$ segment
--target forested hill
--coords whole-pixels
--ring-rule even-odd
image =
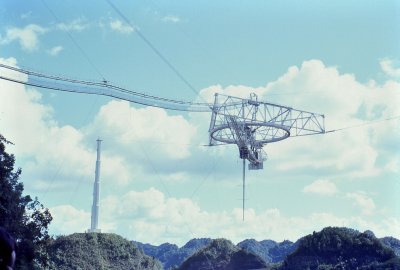
[[[163,254],[170,259],[169,264],[174,260],[175,265],[168,265],[164,269],[192,270],[196,269],[231,270],[257,269],[296,270],[304,269],[315,270],[330,270],[339,269],[350,270],[354,269],[365,270],[400,270],[400,258],[396,256],[393,247],[398,247],[398,240],[390,237],[382,239],[376,238],[372,232],[361,233],[355,230],[344,228],[328,227],[319,232],[315,232],[300,239],[295,244],[288,241],[277,243],[267,240],[259,242],[252,240],[243,241],[236,246],[228,240],[222,239],[211,240],[207,238],[201,239],[193,239],[180,249],[174,245],[162,245],[165,249]],[[137,248],[135,244],[115,234],[97,233],[77,233],[67,236],[60,236],[55,239],[50,239],[47,245],[48,256],[50,265],[47,269],[55,270],[80,269],[97,269],[101,270],[114,269],[159,270],[163,269],[161,262],[150,255],[145,255],[141,248]],[[284,253],[294,250],[283,262],[266,262],[262,255],[266,254],[270,257],[276,249]],[[148,245],[149,250],[154,249],[153,252],[160,252],[159,247]],[[188,255],[189,249],[192,256]]]
[[[48,254],[50,261],[50,265],[49,269],[54,270],[86,269],[107,270],[111,269],[120,270],[124,269],[147,270],[162,270],[161,263],[157,260],[146,255],[131,242],[115,234],[97,233],[76,233],[71,235],[58,237],[54,240],[51,240],[48,246]]]
[[[268,266],[263,259],[256,255],[239,248],[226,239],[216,239],[211,242],[209,246],[199,251],[187,259],[179,268],[179,270],[196,270],[200,269],[205,270],[231,270],[238,269],[236,270],[257,269],[264,269]]]
[[[385,245],[393,250],[397,256],[400,256],[400,240],[397,239],[393,237],[384,237],[379,240]]]
[[[370,232],[361,233],[355,230],[346,228],[328,227],[319,232],[315,232],[298,240],[298,248],[284,260],[283,265],[278,269],[283,270],[300,270],[307,269],[311,270],[326,269],[355,269],[374,270],[385,269],[400,270],[400,259],[395,255],[394,251],[385,245]]]

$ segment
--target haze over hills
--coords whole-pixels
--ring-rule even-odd
[[[247,269],[234,267],[238,255],[232,255],[240,249],[248,255],[240,257],[250,263],[258,260],[247,254],[252,254],[266,262],[267,269],[304,269],[302,268],[292,268],[296,265],[302,265],[311,269],[320,269],[318,265],[324,265],[325,269],[335,269],[340,266],[346,267],[341,269],[354,269],[351,267],[363,267],[359,269],[398,269],[400,248],[400,240],[392,237],[386,237],[379,239],[370,231],[362,233],[352,229],[344,228],[333,228],[329,227],[304,237],[293,243],[287,240],[279,243],[272,240],[259,241],[252,239],[247,239],[239,243],[234,248],[230,241],[220,239],[217,244],[209,238],[193,239],[180,248],[175,245],[167,243],[157,246],[135,242],[145,253],[158,259],[163,263],[165,269],[176,269],[181,265],[180,269],[194,269],[200,265],[206,269],[211,261],[223,269]],[[209,246],[215,243],[211,253]]]
[[[240,248],[234,245],[231,241],[224,239],[215,239],[205,248],[197,252],[186,260],[177,270],[196,270],[200,269],[207,270],[243,269],[263,269],[267,267],[267,263],[263,259],[256,255]]]
[[[181,266],[182,262],[191,256],[196,252],[204,248],[211,243],[212,239],[208,238],[202,238],[196,239],[196,238],[189,241],[183,246],[180,248],[174,244],[165,243],[159,246],[155,246],[150,244],[145,244],[138,242],[132,241],[137,245],[139,249],[143,250],[144,253],[150,256],[157,258],[163,265],[165,269],[169,269]]]
[[[165,269],[172,269],[181,265],[185,260],[198,251],[206,247],[211,243],[212,239],[208,238],[196,238],[189,241],[180,248],[176,244],[165,243],[158,246],[148,244],[144,244],[136,241],[132,241],[146,254],[157,258],[163,265]],[[237,247],[261,257],[266,263],[273,263],[282,262],[288,254],[294,251],[298,244],[287,240],[279,243],[272,240],[257,241],[253,239],[247,239],[237,244]]]
[[[286,256],[294,251],[297,246],[297,241],[296,243],[286,240],[280,243],[270,240],[257,241],[253,239],[247,239],[237,244],[237,246],[249,252],[256,254],[262,258],[263,258],[265,262],[269,263],[273,263],[282,262]]]

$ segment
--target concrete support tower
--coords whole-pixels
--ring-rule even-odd
[[[93,232],[100,233],[101,231],[98,227],[99,208],[100,204],[99,205],[100,187],[100,162],[101,142],[103,140],[97,139],[97,156],[96,165],[95,176],[95,180],[93,188],[93,202],[91,214],[91,227],[88,232]]]

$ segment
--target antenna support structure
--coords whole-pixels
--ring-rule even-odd
[[[93,202],[91,214],[91,228],[87,231],[90,233],[101,233],[101,231],[98,227],[98,223],[99,211],[100,204],[99,200],[100,194],[100,164],[101,144],[102,140],[98,139],[97,140],[97,157],[96,161],[95,178],[93,189]]]
[[[324,115],[315,113],[298,110],[289,107],[266,102],[258,101],[258,97],[255,93],[251,93],[248,99],[224,95],[216,93],[214,101],[209,129],[209,146],[228,144],[236,144],[239,151],[239,156],[243,161],[243,219],[244,221],[245,203],[245,168],[247,159],[249,170],[258,170],[263,169],[263,162],[267,159],[267,155],[263,148],[266,144],[280,141],[290,137],[312,135],[325,133]]]
[[[251,93],[249,98],[240,98],[216,93],[214,103],[197,103],[168,99],[126,89],[112,84],[107,81],[96,82],[79,80],[58,76],[54,76],[6,65],[0,63],[0,80],[4,80],[25,85],[58,91],[100,95],[116,98],[143,105],[179,111],[198,112],[212,112],[209,130],[209,145],[237,144],[239,151],[239,155],[243,162],[243,220],[245,205],[245,169],[247,160],[249,170],[258,170],[263,169],[263,162],[267,159],[267,155],[263,148],[266,144],[280,141],[291,137],[312,135],[325,133],[324,115],[295,109],[290,107],[266,102],[259,101],[256,94]],[[100,144],[101,140],[97,140],[98,146],[97,150],[96,177],[94,185],[91,230],[98,230],[98,219],[100,183],[99,179],[100,171]]]

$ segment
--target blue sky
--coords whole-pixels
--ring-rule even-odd
[[[18,166],[22,167],[26,193],[38,197],[51,211],[54,217],[50,233],[61,234],[85,231],[90,225],[90,212],[94,174],[96,137],[103,138],[102,181],[100,226],[103,231],[118,233],[130,239],[157,244],[167,241],[181,244],[194,237],[225,237],[237,242],[246,238],[284,240],[294,240],[303,235],[330,225],[347,226],[362,230],[371,229],[379,236],[390,235],[400,238],[399,181],[400,156],[398,147],[399,129],[398,119],[322,135],[290,139],[265,146],[268,157],[263,170],[248,172],[246,221],[241,222],[241,161],[234,146],[211,148],[200,146],[208,141],[209,113],[183,113],[141,106],[104,97],[50,91],[0,81],[0,132],[16,145],[8,149],[16,154]],[[327,130],[346,127],[400,115],[399,104],[400,98],[400,4],[396,1],[250,1],[245,4],[241,1],[151,1],[112,1],[132,23],[132,28],[104,1],[43,1],[34,2],[4,1],[0,4],[0,62],[55,75],[88,80],[106,80],[133,90],[167,98],[189,100],[210,100],[215,92],[248,97],[251,92],[257,93],[260,99],[325,114]],[[194,88],[190,89],[137,34],[139,30]]]

